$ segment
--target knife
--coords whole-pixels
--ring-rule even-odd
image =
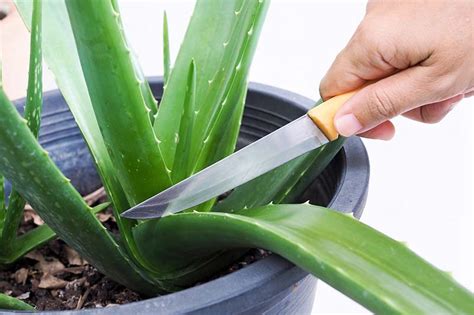
[[[249,145],[180,182],[122,213],[123,217],[134,219],[146,219],[157,218],[178,212],[200,204],[212,198],[222,194],[259,176],[303,154],[338,138],[338,133],[333,124],[334,117],[338,109],[357,91],[347,93],[336,96],[311,109],[306,114]]]

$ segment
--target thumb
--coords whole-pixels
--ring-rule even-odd
[[[362,89],[346,102],[338,111],[335,117],[334,123],[336,128],[340,134],[346,137],[366,131],[392,118],[417,107],[434,102],[440,98],[435,89],[430,88],[433,83],[426,80],[431,76],[428,72],[427,67],[418,66],[407,69],[385,78]]]

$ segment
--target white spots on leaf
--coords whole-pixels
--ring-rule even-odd
[[[252,36],[254,28],[253,26],[252,26],[247,33],[249,35],[247,36]]]

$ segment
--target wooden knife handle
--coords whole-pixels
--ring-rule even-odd
[[[359,90],[354,91],[339,95],[333,97],[319,105],[308,111],[308,115],[329,140],[332,141],[337,139],[339,135],[334,125],[334,118],[336,113],[341,106],[351,97]]]

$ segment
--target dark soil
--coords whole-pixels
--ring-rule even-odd
[[[115,282],[98,271],[61,240],[53,240],[29,254],[4,270],[0,270],[0,292],[16,297],[36,307],[37,310],[70,310],[86,308],[96,308],[105,307],[128,303],[145,299],[137,293]],[[214,277],[208,280],[217,278],[240,269],[268,255],[266,251],[258,249],[254,249],[249,251],[245,257]],[[27,208],[19,233],[23,233],[43,223],[33,210]],[[110,208],[98,215],[99,219],[109,231],[115,234],[119,232]]]
[[[0,291],[12,296],[17,297],[30,304],[36,306],[37,310],[59,310],[102,307],[141,300],[138,294],[120,285],[98,272],[94,267],[73,254],[71,259],[71,249],[63,242],[59,240],[54,240],[39,249],[29,254],[8,269],[0,272]],[[74,262],[76,258],[83,263]]]

